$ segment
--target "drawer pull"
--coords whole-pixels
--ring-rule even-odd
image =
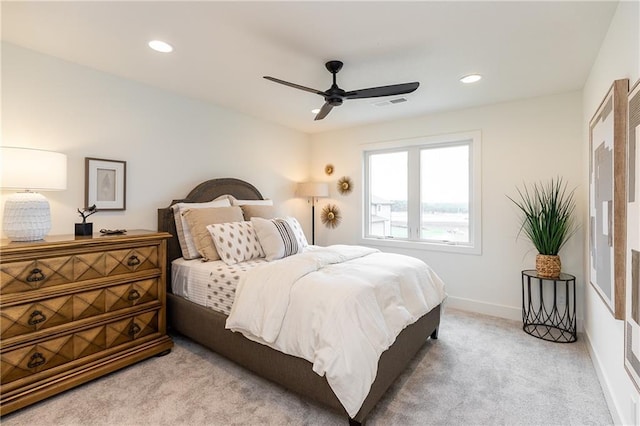
[[[141,264],[139,258],[135,255],[133,255],[129,257],[128,262],[127,261],[128,266],[133,266]]]
[[[31,313],[29,318],[28,320],[28,324],[33,326],[39,323],[46,321],[47,317],[40,311],[36,310]]]
[[[46,277],[42,271],[38,268],[34,268],[26,279],[27,282],[35,282],[44,280]]]
[[[128,295],[128,299],[129,301],[133,301],[138,299],[141,297],[138,291],[134,289],[130,291]]]
[[[131,337],[135,337],[135,335],[141,331],[141,328],[135,322],[130,326],[129,330],[129,334]]]
[[[46,363],[46,360],[43,355],[39,352],[35,352],[31,357],[28,363],[27,364],[28,368],[34,368],[42,365]]]

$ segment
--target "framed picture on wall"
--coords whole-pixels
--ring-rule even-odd
[[[640,390],[640,80],[638,80],[629,92],[628,101],[628,149],[627,174],[628,178],[627,185],[628,189],[627,206],[627,274],[625,334],[625,368],[638,390]]]
[[[91,206],[95,204],[98,210],[126,210],[126,162],[124,161],[93,158],[85,158],[85,206]]]
[[[626,144],[628,131],[627,126],[627,111],[628,79],[621,79],[614,82],[589,123],[590,149],[589,192],[589,281],[615,318],[621,320],[625,318],[625,302],[626,254],[625,250],[626,232],[626,209],[627,203],[626,180],[627,169]]]

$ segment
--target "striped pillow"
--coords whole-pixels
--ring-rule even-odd
[[[294,217],[286,217],[285,219],[289,224],[293,230],[299,245],[303,248],[305,248],[309,245],[306,238],[301,226],[297,219]]]
[[[255,230],[265,255],[267,261],[271,261],[302,252],[304,247],[303,243],[298,237],[296,233],[292,222],[287,218],[268,219],[253,217],[251,221]]]

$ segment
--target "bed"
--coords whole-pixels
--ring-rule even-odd
[[[173,236],[167,243],[167,321],[170,328],[229,359],[260,376],[346,416],[351,424],[364,424],[368,415],[392,383],[403,371],[428,338],[437,339],[441,308],[440,304],[401,331],[391,346],[381,354],[375,379],[357,414],[350,416],[334,393],[326,378],[315,373],[311,362],[299,357],[289,355],[224,328],[228,316],[174,294],[171,282],[172,272],[170,268],[173,261],[182,257],[172,206],[178,202],[203,203],[228,194],[242,200],[262,200],[263,196],[254,186],[242,180],[230,178],[208,180],[198,185],[183,199],[173,200],[168,207],[158,209],[158,230],[168,232]]]

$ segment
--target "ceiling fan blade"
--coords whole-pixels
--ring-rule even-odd
[[[345,93],[344,98],[349,99],[357,99],[378,97],[404,94],[414,92],[418,87],[420,82],[410,82],[412,83],[407,83],[385,86],[376,87],[350,91]]]
[[[321,109],[316,116],[314,120],[314,121],[321,120],[327,116],[332,109],[333,107],[330,103],[326,102],[325,103]]]
[[[323,96],[327,96],[324,92],[314,89],[303,86],[293,83],[282,80],[272,77],[268,76],[264,76],[265,79],[281,84],[298,89],[317,94]]]

